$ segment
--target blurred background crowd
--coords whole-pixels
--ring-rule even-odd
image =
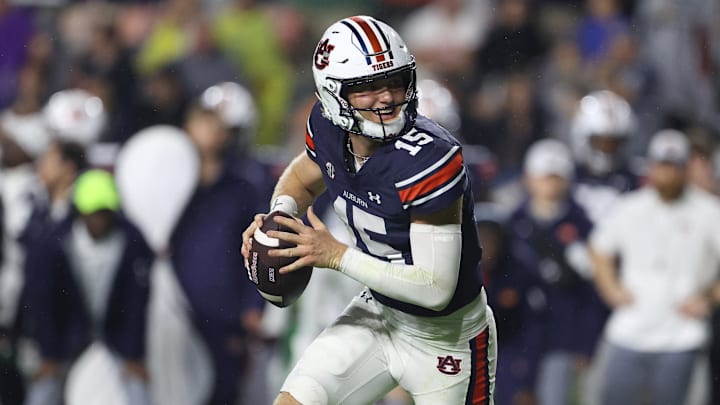
[[[369,14],[395,27],[416,57],[421,111],[451,130],[461,142],[475,192],[478,227],[484,247],[483,270],[489,300],[497,315],[500,354],[496,404],[597,404],[605,350],[604,326],[616,303],[593,284],[593,263],[587,249],[591,233],[625,194],[653,183],[647,151],[655,133],[674,129],[689,146],[679,161],[685,182],[716,197],[720,192],[720,5],[714,0],[183,0],[150,1],[0,0],[0,194],[3,236],[0,277],[0,404],[58,404],[112,388],[101,373],[84,373],[85,382],[69,390],[73,367],[94,341],[103,344],[95,362],[122,369],[126,404],[268,404],[302,348],[332,319],[361,287],[328,271],[317,271],[298,305],[282,310],[264,304],[246,277],[239,253],[240,235],[256,212],[266,212],[272,186],[288,160],[304,149],[305,122],[315,99],[310,63],[317,40],[328,25],[344,16]],[[163,242],[151,241],[152,218],[144,223],[126,211],[127,190],[112,178],[120,155],[144,135],[186,137],[197,162],[168,162],[192,182],[185,196],[168,195],[153,202],[157,212],[178,211]],[[694,347],[688,404],[720,404],[720,293],[709,288],[718,280],[716,261],[701,270],[708,290],[703,308],[689,314],[715,327]],[[153,293],[181,297],[175,308],[191,342],[179,343],[172,361],[157,358],[144,337],[169,317],[152,315]],[[349,237],[320,198],[317,209],[340,239]],[[159,291],[155,273],[169,275],[171,289]],[[400,391],[383,400],[385,404],[408,404]],[[677,237],[669,227],[656,234],[670,241]],[[658,146],[658,160],[674,140]],[[97,398],[76,403],[111,403]],[[158,158],[174,144],[156,149]],[[167,350],[177,334],[167,333]]]

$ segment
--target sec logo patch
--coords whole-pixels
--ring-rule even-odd
[[[329,161],[325,163],[325,167],[326,171],[327,174],[330,179],[334,179],[336,174],[334,166],[331,162],[329,162]]]

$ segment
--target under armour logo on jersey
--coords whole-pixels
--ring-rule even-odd
[[[452,356],[448,355],[446,356],[437,356],[438,362],[437,368],[441,373],[449,375],[456,375],[460,373],[461,369],[460,367],[461,359],[456,359]]]
[[[334,179],[335,177],[335,169],[331,162],[327,161],[325,165],[326,172],[328,176],[330,179]]]
[[[381,203],[381,196],[378,194],[373,194],[372,192],[368,191],[369,200],[378,204],[379,206]]]

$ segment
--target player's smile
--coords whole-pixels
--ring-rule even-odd
[[[399,107],[396,107],[392,108],[386,108],[377,112],[382,117],[384,122],[386,122],[394,118],[398,115],[399,111]]]
[[[401,110],[399,105],[404,101],[406,89],[404,82],[400,78],[394,77],[378,80],[371,82],[362,84],[351,87],[348,96],[348,100],[352,106],[354,106],[365,119],[377,123],[386,123],[395,119],[399,116]]]
[[[400,111],[400,106],[390,107],[388,104],[392,105],[392,103],[387,104],[383,103],[381,104],[375,105],[365,108],[374,110],[362,110],[358,105],[359,112],[364,118],[372,122],[384,124],[389,122],[399,117]]]

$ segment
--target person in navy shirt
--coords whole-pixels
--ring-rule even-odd
[[[483,249],[483,271],[487,290],[488,302],[494,310],[498,333],[498,363],[496,377],[495,405],[511,404],[516,405],[535,403],[535,383],[541,343],[539,337],[542,326],[540,322],[529,322],[543,315],[544,308],[535,304],[532,299],[534,284],[531,277],[514,263],[514,258],[509,253],[509,237],[504,216],[494,214],[490,216],[480,216],[476,222]]]
[[[629,103],[620,96],[608,90],[593,91],[582,98],[573,119],[570,134],[570,139],[576,164],[573,192],[575,199],[586,211],[592,221],[596,222],[607,214],[620,195],[635,189],[639,186],[638,177],[632,169],[629,151],[630,141],[636,129],[636,118]]]
[[[574,201],[570,192],[574,169],[570,151],[561,141],[547,139],[535,143],[529,150],[525,159],[524,182],[528,197],[511,215],[506,225],[509,238],[509,253],[513,262],[513,271],[522,275],[525,292],[523,299],[533,310],[523,323],[524,340],[535,344],[536,353],[529,354],[528,358],[538,362],[530,368],[537,369],[536,393],[539,404],[571,404],[571,390],[577,384],[576,377],[586,371],[602,328],[605,311],[593,287],[590,261],[585,242],[593,225],[583,208]]]
[[[279,210],[299,217],[307,212],[310,226],[289,218],[275,219],[298,233],[269,232],[267,236],[292,242],[294,248],[270,250],[270,255],[298,257],[295,262],[279,270],[282,274],[306,266],[336,270],[368,287],[350,303],[342,315],[309,346],[284,383],[274,404],[301,404],[371,403],[398,385],[410,394],[416,405],[473,403],[492,404],[496,359],[496,336],[493,316],[486,299],[478,269],[481,253],[473,213],[473,198],[460,144],[446,129],[417,113],[415,62],[403,40],[392,27],[369,16],[353,16],[334,23],[324,33],[316,49],[312,65],[319,102],[313,108],[306,126],[306,150],[290,163],[276,185],[270,211]],[[352,247],[337,241],[309,206],[325,190],[330,196],[334,210],[351,232]],[[243,235],[242,253],[247,261],[254,231],[263,223],[264,214],[258,214]]]
[[[249,182],[240,177],[232,170],[234,151],[229,150],[230,137],[216,111],[199,106],[192,106],[186,118],[185,129],[198,150],[201,160],[199,184],[179,220],[170,240],[171,259],[179,283],[188,300],[194,325],[206,344],[215,376],[213,389],[208,404],[233,404],[240,394],[238,390],[247,367],[249,339],[258,331],[264,301],[258,295],[254,285],[245,278],[242,259],[237,251],[245,224],[252,219],[257,203],[255,190]]]
[[[30,335],[39,348],[41,362],[35,374],[26,399],[27,404],[62,404],[62,382],[68,366],[95,340],[102,341],[112,354],[120,358],[126,380],[129,397],[137,403],[145,403],[148,399],[144,384],[148,376],[144,365],[147,308],[149,297],[149,272],[155,257],[139,230],[121,214],[119,198],[111,175],[101,170],[90,170],[78,178],[73,200],[73,214],[36,242],[33,252],[26,260],[26,322]]]

